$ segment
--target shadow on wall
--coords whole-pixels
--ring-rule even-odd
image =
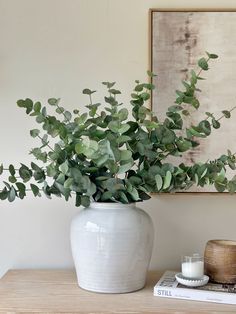
[[[16,224],[18,220],[17,213],[14,217],[11,204],[5,207],[2,201],[0,207],[0,244],[0,279],[9,269],[14,268],[14,264],[18,257],[20,248],[19,243],[19,237],[18,230],[13,223],[9,223],[14,219]]]
[[[14,264],[14,259],[15,261],[17,257],[16,255],[18,254],[16,250],[15,252],[14,249],[12,245],[9,246],[9,241],[1,241],[0,244],[0,253],[1,251],[0,258],[0,279],[9,269],[13,268]]]
[[[11,265],[8,260],[4,261],[5,260],[1,261],[0,270],[0,279],[2,278],[7,271],[11,268],[12,268]]]

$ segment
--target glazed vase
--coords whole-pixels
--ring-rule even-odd
[[[149,215],[134,204],[106,203],[98,203],[94,202],[87,208],[79,212],[73,219],[71,225],[71,247],[79,286],[86,290],[104,293],[124,293],[138,290],[144,287],[146,280],[146,276],[150,261],[152,252],[154,233],[153,223]]]

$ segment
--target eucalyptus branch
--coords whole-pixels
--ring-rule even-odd
[[[48,141],[46,145],[51,151],[55,152],[55,151],[48,143]],[[38,138],[42,141],[43,141],[43,138],[39,135],[37,135]]]
[[[56,106],[58,110],[59,112],[60,110],[61,115],[62,113],[64,117],[67,122],[70,123],[70,121],[66,115],[64,111],[64,110],[61,109],[61,106],[60,108],[57,101]]]
[[[225,115],[224,114],[218,118],[217,121],[219,121],[224,118],[225,118]],[[236,109],[236,106],[235,106],[231,108],[228,112],[230,113]]]
[[[9,171],[9,168],[3,168],[2,171]],[[20,170],[15,168],[15,171],[19,171]]]

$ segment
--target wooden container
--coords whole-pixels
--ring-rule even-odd
[[[236,241],[230,240],[211,240],[207,242],[204,255],[204,262],[205,274],[209,276],[211,281],[219,283],[236,283]]]

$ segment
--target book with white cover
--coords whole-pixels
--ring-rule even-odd
[[[176,272],[170,271],[166,271],[157,283],[154,288],[154,296],[172,298],[186,299],[191,300],[212,302],[230,304],[236,304],[236,284],[219,284],[210,282],[206,285],[201,287],[189,287],[179,284],[175,278]]]

